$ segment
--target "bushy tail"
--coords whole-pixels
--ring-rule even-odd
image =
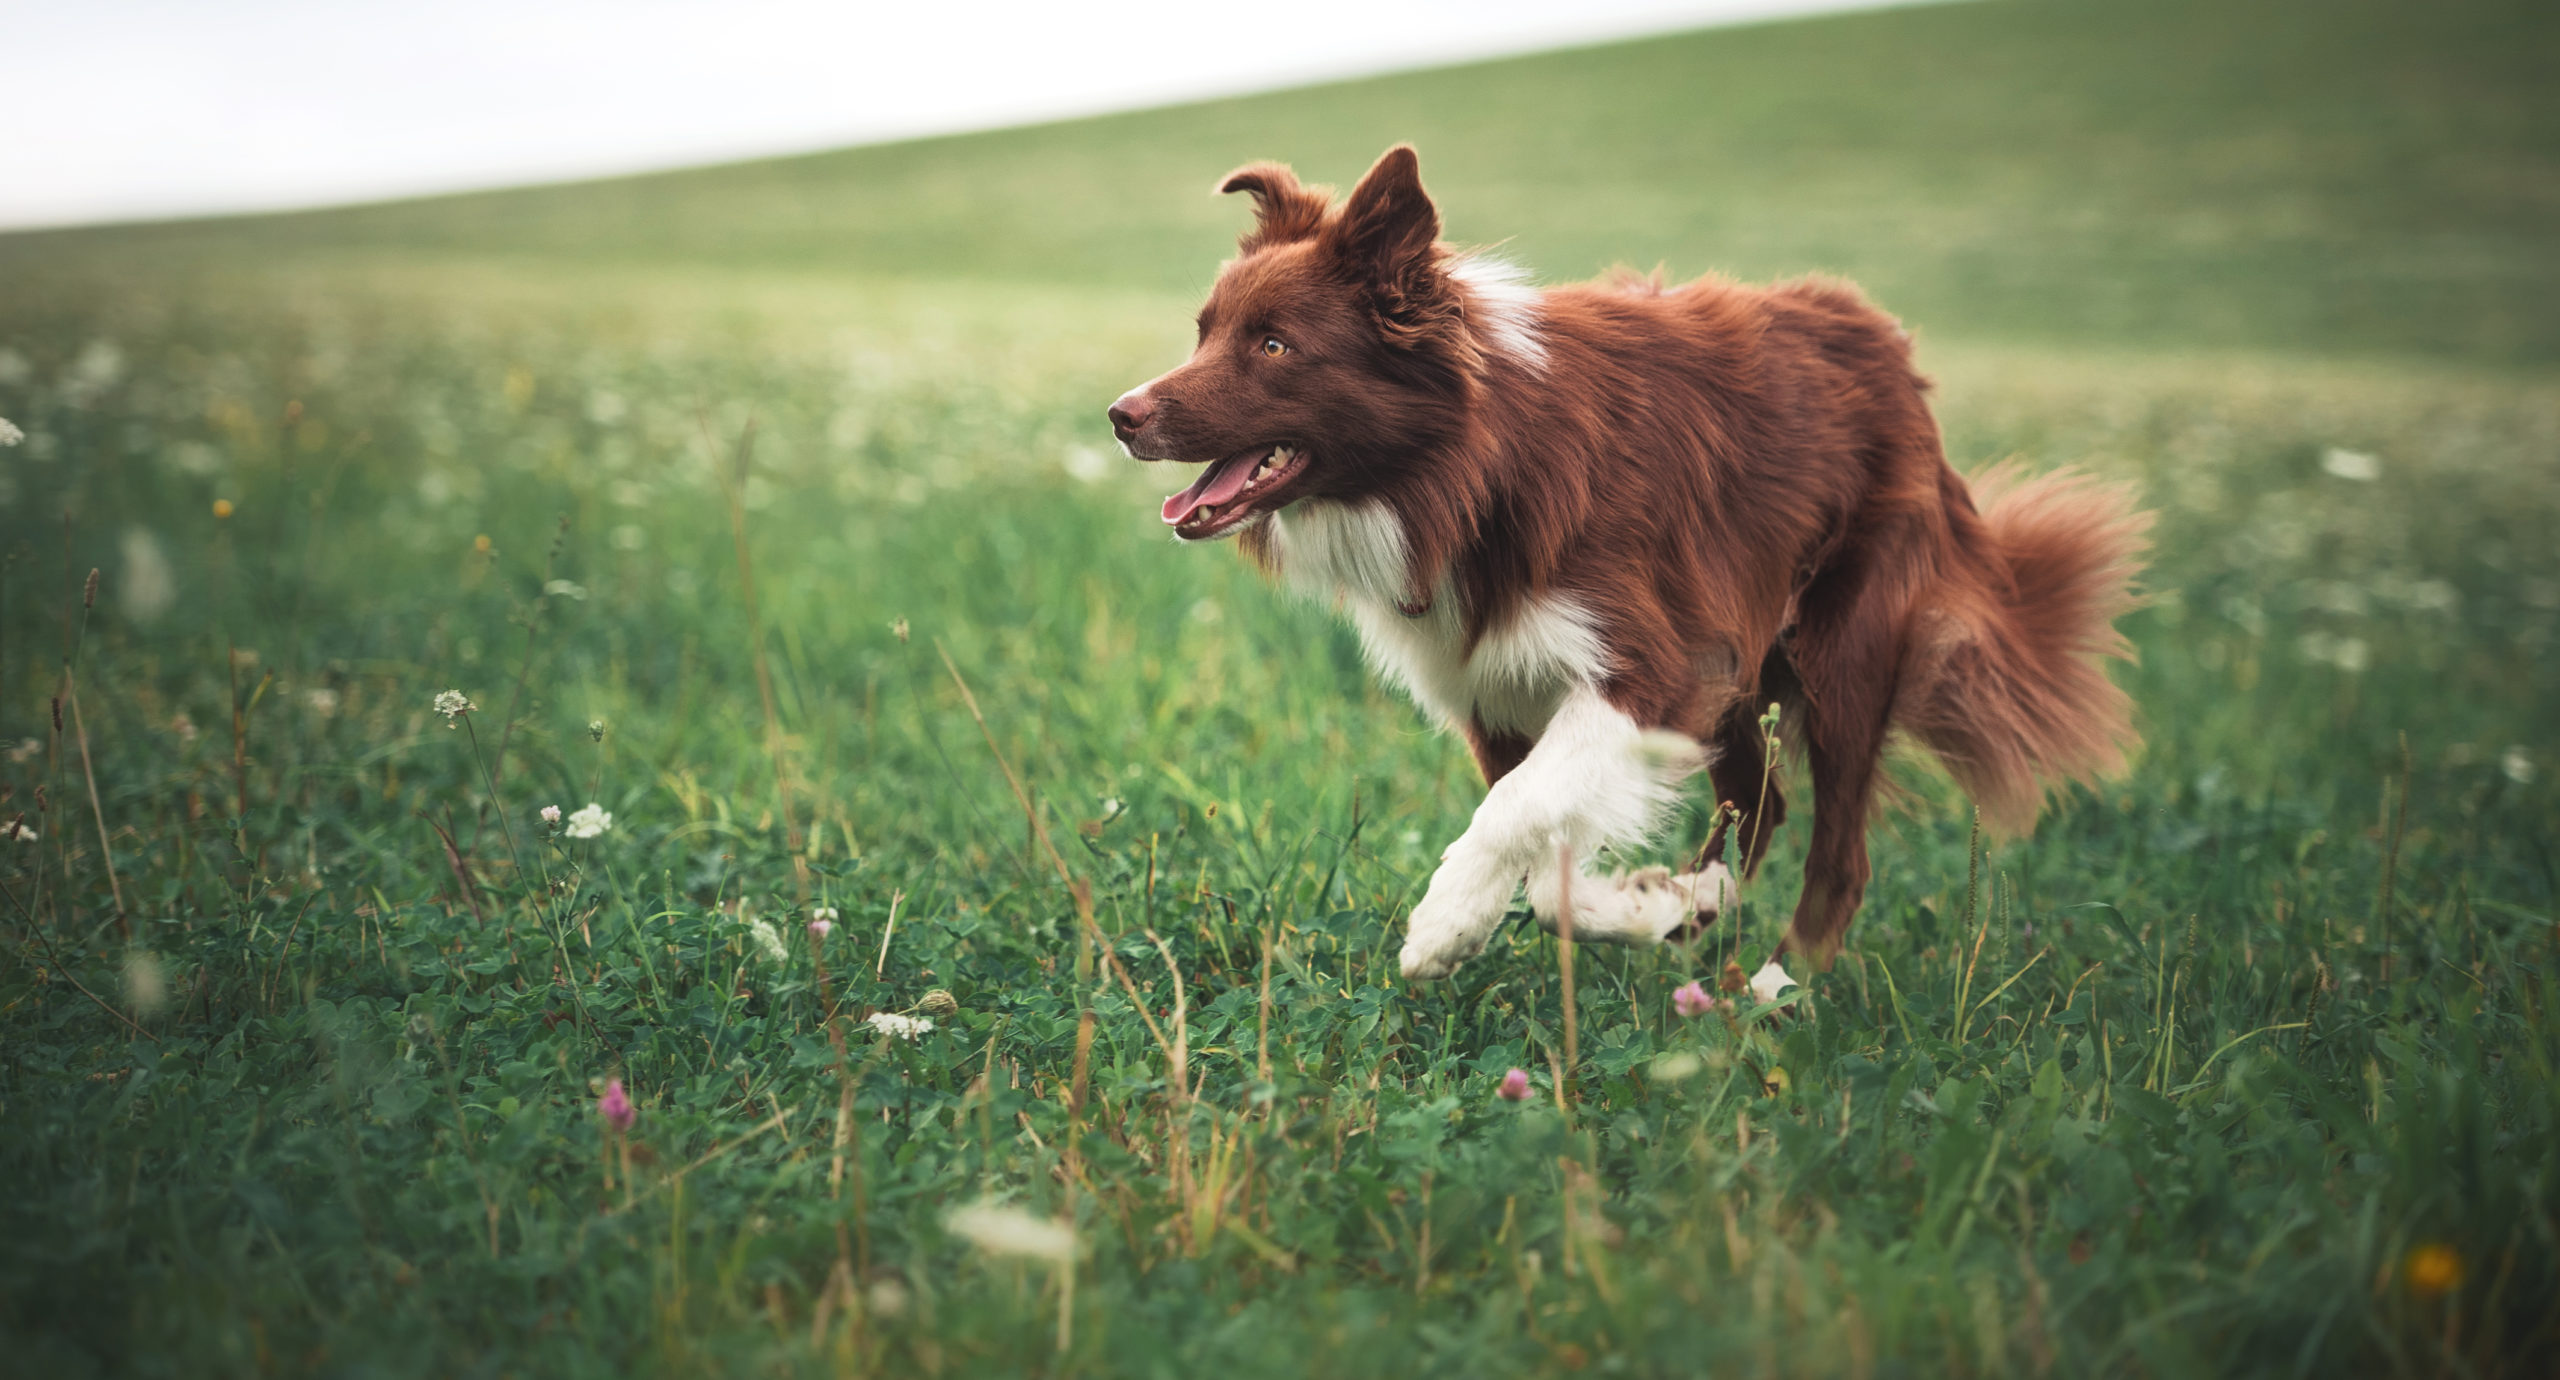
[[[2131,490],[2069,469],[2032,476],[2002,464],[1969,481],[1980,522],[1970,533],[1959,523],[1958,542],[1968,547],[1937,592],[1914,668],[1918,676],[1898,702],[1896,719],[1937,754],[1996,831],[2015,835],[2031,828],[2048,788],[2116,774],[2136,742],[2128,697],[2106,676],[2105,661],[2133,656],[2113,620],[2139,603],[2131,584],[2141,570],[2150,515],[2134,509]]]

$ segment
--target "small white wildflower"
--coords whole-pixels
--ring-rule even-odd
[[[552,579],[544,585],[545,596],[560,596],[582,601],[588,597],[588,590],[582,585],[566,579]]]
[[[123,972],[127,1003],[137,1016],[147,1019],[156,1014],[166,1005],[167,986],[164,968],[157,955],[149,950],[135,951],[126,959]]]
[[[1067,473],[1081,482],[1094,483],[1108,478],[1112,467],[1109,458],[1100,450],[1086,445],[1074,445],[1067,448],[1060,459]]]
[[[26,823],[23,814],[4,828],[0,828],[0,836],[4,836],[21,843],[34,843],[39,837],[38,832]]]
[[[9,748],[7,754],[8,761],[12,763],[23,763],[39,755],[43,749],[43,744],[39,739],[28,737]]]
[[[17,426],[4,418],[0,418],[0,446],[16,446],[24,440],[24,432]]]
[[[305,692],[305,702],[310,711],[323,718],[334,716],[340,705],[339,691],[326,687],[314,687]]]
[[[450,728],[462,716],[476,708],[460,690],[447,690],[436,695],[433,701],[433,711],[445,717]]]
[[[984,1201],[956,1209],[944,1219],[947,1229],[991,1254],[1032,1258],[1063,1266],[1073,1263],[1077,1247],[1074,1231],[1066,1223],[1033,1214],[1016,1207]]]
[[[777,963],[788,962],[789,953],[778,931],[769,921],[755,920],[749,926],[750,935],[758,948],[768,960]]]
[[[867,1019],[867,1024],[882,1034],[912,1041],[933,1030],[934,1022],[930,1019],[877,1011]]]
[[[909,1303],[909,1292],[903,1283],[893,1278],[883,1278],[874,1282],[867,1288],[866,1299],[868,1312],[874,1316],[886,1319],[893,1319],[903,1315]]]
[[[538,815],[545,824],[557,827],[562,819],[562,812],[559,806],[555,804],[542,807]]]
[[[1651,1065],[1652,1078],[1664,1082],[1679,1082],[1695,1076],[1704,1068],[1703,1061],[1693,1052],[1686,1050],[1673,1050],[1658,1056]]]
[[[592,802],[568,816],[566,835],[574,839],[591,839],[608,832],[613,826],[613,816],[597,803]]]
[[[2369,665],[2369,647],[2361,638],[2335,635],[2316,630],[2302,636],[2298,641],[2299,650],[2306,660],[2328,663],[2349,674],[2360,674]]]
[[[2501,757],[2501,770],[2508,779],[2520,785],[2531,783],[2535,777],[2536,766],[2527,748],[2522,745],[2511,745]]]
[[[2375,482],[2381,476],[2381,460],[2374,454],[2331,446],[2324,453],[2321,463],[2323,471],[2333,477],[2360,482]]]

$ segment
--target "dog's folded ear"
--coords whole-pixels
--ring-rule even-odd
[[[1254,198],[1257,215],[1256,228],[1239,238],[1239,251],[1247,254],[1271,245],[1310,238],[1319,230],[1330,204],[1324,191],[1302,187],[1291,169],[1281,164],[1261,161],[1237,169],[1222,179],[1216,190],[1223,195],[1246,191]]]
[[[1366,270],[1374,284],[1411,291],[1433,262],[1433,247],[1441,230],[1436,208],[1421,185],[1416,151],[1402,143],[1388,150],[1352,191],[1329,234],[1346,259]]]

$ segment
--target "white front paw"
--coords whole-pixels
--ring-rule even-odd
[[[1408,936],[1400,954],[1401,973],[1406,979],[1425,980],[1444,977],[1481,952],[1499,924],[1518,879],[1482,863],[1454,845],[1408,920]]]

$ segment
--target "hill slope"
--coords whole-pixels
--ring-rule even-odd
[[[2501,0],[2424,7],[2363,1],[2232,6],[2176,0],[2157,5],[1988,3],[1930,7],[1707,32],[1060,124],[650,176],[273,217],[31,234],[0,239],[0,274],[31,274],[76,266],[349,255],[553,259],[1190,290],[1204,281],[1239,211],[1203,194],[1218,172],[1250,158],[1281,157],[1311,177],[1349,181],[1390,141],[1414,140],[1457,237],[1505,241],[1543,277],[1582,277],[1616,261],[1759,276],[1819,270],[1851,274],[1923,329],[1960,336],[2408,354],[2521,364],[2560,357],[2560,107],[2542,93],[2560,43],[2554,10]]]

